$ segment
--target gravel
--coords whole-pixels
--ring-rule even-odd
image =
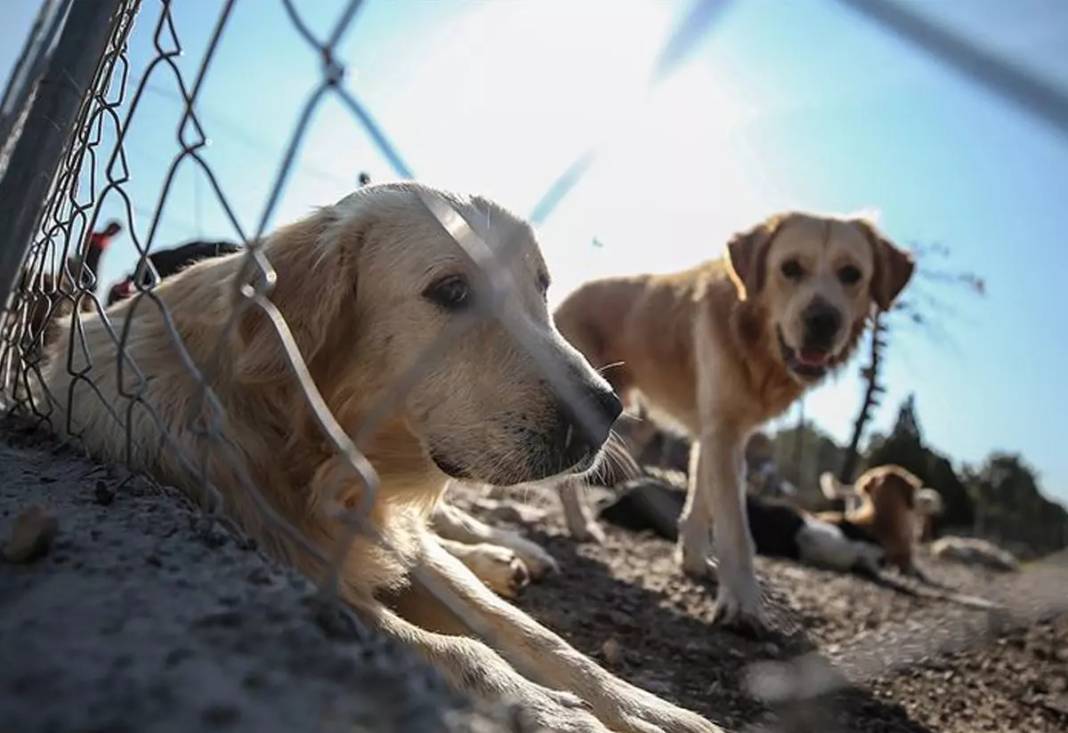
[[[0,732],[95,731],[112,733],[152,731],[375,731],[418,732],[506,730],[447,689],[438,676],[398,646],[369,632],[344,608],[321,597],[308,581],[266,559],[244,538],[207,519],[177,493],[115,468],[96,465],[45,438],[7,426],[0,444],[0,537],[6,543],[27,511],[54,528],[48,545],[17,563],[0,560]]]
[[[547,511],[536,525],[510,524],[545,546],[561,564],[561,573],[525,589],[518,603],[577,647],[625,678],[738,731],[907,732],[1025,731],[1036,733],[1068,730],[1068,554],[1049,558],[1016,574],[999,574],[945,563],[921,554],[921,566],[937,583],[1003,604],[996,612],[977,610],[944,600],[912,596],[856,577],[760,557],[756,563],[775,628],[767,638],[750,638],[710,625],[716,584],[691,581],[675,571],[670,543],[649,533],[634,533],[607,525],[605,545],[576,544],[568,537],[555,496],[523,496]],[[454,500],[479,515],[484,492],[470,490],[454,494]],[[594,490],[595,500],[608,494]]]
[[[45,535],[20,562],[0,561],[0,731],[405,731],[514,731],[508,712],[479,708],[447,690],[439,678],[405,650],[367,630],[346,609],[324,599],[307,580],[270,562],[240,535],[203,516],[177,493],[113,467],[99,466],[31,431],[10,424],[0,427],[0,543],[10,541],[19,516],[30,512]],[[554,496],[525,496],[548,511],[490,511],[483,492],[470,489],[455,493],[454,500],[499,525],[516,527],[544,545],[560,562],[562,572],[524,590],[519,605],[622,677],[738,731],[949,731],[1067,731],[1068,720],[1068,556],[1030,564],[1019,574],[999,575],[922,558],[924,569],[940,583],[1005,604],[994,613],[906,594],[851,577],[761,558],[757,562],[775,629],[767,638],[748,638],[710,624],[715,585],[688,581],[674,570],[669,542],[607,526],[605,545],[578,545],[568,538]]]

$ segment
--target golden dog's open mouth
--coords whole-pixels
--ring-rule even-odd
[[[784,362],[790,371],[807,380],[817,380],[826,375],[833,355],[828,351],[816,349],[794,349],[787,344],[780,327],[776,329],[781,355]]]

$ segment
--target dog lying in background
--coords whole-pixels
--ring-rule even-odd
[[[816,515],[822,520],[834,523],[845,522],[861,528],[872,536],[884,550],[887,561],[905,573],[915,574],[913,551],[923,524],[941,503],[940,496],[933,489],[925,489],[920,479],[902,467],[894,465],[886,465],[870,469],[862,474],[852,486],[843,485],[830,471],[820,475],[821,490],[828,499],[845,501],[845,512],[823,512]]]
[[[845,517],[868,527],[887,547],[889,557],[903,572],[914,572],[912,547],[914,543],[930,541],[932,520],[943,512],[945,506],[937,490],[922,486],[920,479],[901,467],[892,465],[874,468],[862,474],[852,486],[842,484],[831,472],[820,475],[820,487],[827,499],[845,502]],[[1012,554],[983,539],[951,536],[931,541],[931,553],[936,558],[1008,572],[1018,570],[1018,561]],[[821,517],[833,519],[837,513],[823,513]]]
[[[719,728],[615,677],[489,589],[427,529],[427,520],[450,478],[504,485],[544,480],[565,472],[587,470],[595,461],[621,406],[609,386],[554,329],[544,298],[549,276],[530,225],[486,199],[462,197],[407,183],[371,185],[269,236],[261,250],[278,274],[269,299],[286,324],[324,403],[378,474],[378,491],[372,498],[349,462],[325,439],[271,320],[257,306],[246,307],[228,332],[243,286],[262,277],[248,256],[232,255],[203,260],[162,281],[154,292],[169,312],[169,324],[159,308],[133,308],[134,300],[119,301],[106,314],[115,333],[130,329],[122,359],[103,317],[82,318],[84,342],[93,359],[90,374],[101,397],[76,385],[70,404],[71,371],[88,368],[80,349],[70,354],[66,336],[52,344],[44,376],[56,429],[69,429],[93,455],[103,460],[124,461],[205,501],[207,485],[219,491],[226,511],[268,552],[316,579],[338,567],[338,593],[365,621],[417,651],[459,690],[488,699],[509,698],[523,706],[533,724],[553,731],[714,733]],[[389,398],[394,380],[421,359],[442,330],[467,315],[475,320],[395,403],[371,433],[358,432]],[[449,232],[466,242],[476,238],[503,261],[508,297],[491,302],[482,271]],[[505,323],[521,325],[579,402],[563,401]],[[186,354],[210,382],[216,402],[202,404],[200,381],[185,366],[172,336],[180,333]],[[135,393],[156,411],[113,409]],[[269,519],[260,500],[296,531],[288,532]],[[204,420],[221,422],[222,441],[204,431]],[[220,339],[227,339],[230,359],[214,360]],[[448,232],[437,216],[442,210],[456,214]],[[352,509],[358,509],[363,533],[351,529]]]
[[[826,517],[814,515],[784,501],[746,495],[746,514],[756,553],[765,556],[789,559],[813,566],[844,572],[852,571],[877,574],[886,557],[885,550],[866,524],[854,524],[846,516]],[[677,525],[685,502],[685,493],[661,481],[647,478],[636,480],[624,486],[622,495],[602,510],[600,516],[606,521],[633,531],[651,530],[672,542],[678,539]]]
[[[913,259],[882,236],[867,219],[829,217],[793,212],[775,215],[729,241],[727,257],[672,275],[644,275],[595,281],[580,287],[559,306],[554,317],[560,331],[626,399],[636,392],[652,408],[686,429],[695,440],[687,503],[682,515],[676,557],[685,572],[696,577],[718,575],[715,619],[760,629],[765,625],[752,559],[754,548],[745,513],[744,450],[748,436],[850,357],[874,309],[887,310],[912,276]],[[710,536],[714,534],[718,566],[710,563]]]

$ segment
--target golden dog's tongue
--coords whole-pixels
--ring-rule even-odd
[[[829,358],[829,353],[824,351],[809,349],[803,349],[798,354],[798,360],[805,366],[821,367],[825,365]]]

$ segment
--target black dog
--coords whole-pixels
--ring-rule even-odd
[[[242,250],[241,246],[225,241],[194,241],[176,247],[152,252],[146,258],[162,280],[201,260],[235,253]],[[135,281],[136,273],[132,273],[112,287],[108,295],[107,306],[133,295],[137,288]],[[140,281],[142,287],[148,286],[151,282],[148,272],[142,270]]]
[[[812,565],[844,571],[856,570],[874,574],[882,562],[883,550],[874,537],[862,527],[852,524],[845,520],[833,523],[825,521],[782,501],[764,499],[746,495],[746,510],[756,551],[760,555],[786,558]],[[633,531],[652,530],[661,536],[673,541],[677,538],[677,524],[685,499],[685,492],[653,478],[641,478],[622,485],[623,492],[615,501],[601,511],[600,516],[606,521]]]

